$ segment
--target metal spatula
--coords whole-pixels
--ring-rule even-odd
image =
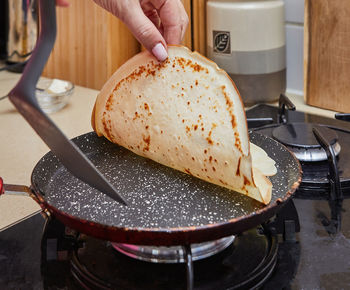
[[[99,171],[98,172],[90,160],[86,158],[77,146],[69,140],[53,122],[40,108],[35,97],[35,87],[50,54],[56,38],[56,21],[55,0],[39,0],[40,30],[40,35],[33,53],[24,70],[21,78],[15,87],[9,94],[9,98],[17,109],[62,163],[71,173],[81,180],[117,201],[125,205],[125,202],[115,189]]]

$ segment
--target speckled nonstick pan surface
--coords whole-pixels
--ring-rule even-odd
[[[273,185],[272,199],[269,205],[265,206],[245,196],[159,164],[148,159],[141,157],[122,147],[116,145],[92,132],[72,139],[78,146],[116,188],[129,205],[123,206],[74,177],[65,169],[50,151],[38,162],[32,174],[32,186],[42,205],[47,208],[59,219],[69,226],[89,235],[108,240],[127,243],[149,245],[172,245],[201,242],[239,233],[255,226],[272,217],[297,188],[301,180],[301,168],[299,162],[284,146],[270,138],[256,133],[250,133],[250,141],[263,148],[276,162],[278,173],[270,178]]]

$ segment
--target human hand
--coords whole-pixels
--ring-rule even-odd
[[[185,34],[188,23],[188,16],[182,4],[181,0],[94,0],[97,4],[110,12],[124,22],[141,44],[155,56],[160,61],[164,61],[168,55],[166,49],[168,44],[180,44]],[[55,0],[58,1],[66,1],[64,0]]]

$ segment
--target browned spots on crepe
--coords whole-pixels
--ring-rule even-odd
[[[130,82],[130,81],[139,79],[144,73],[146,77],[150,76],[154,77],[156,73],[156,72],[165,67],[170,63],[169,60],[167,60],[161,63],[156,63],[152,61],[146,66],[141,65],[125,78],[119,81],[115,87],[113,91],[113,92],[117,90],[125,83]]]
[[[148,112],[148,116],[151,116],[153,114],[150,112],[150,108],[148,104],[146,103],[144,103],[144,109]]]
[[[233,106],[233,102],[232,102],[227,94],[225,88],[226,90],[226,86],[224,85],[221,86],[221,87],[223,95],[224,95],[226,102],[227,107],[231,109]]]
[[[210,134],[206,139],[210,145],[213,145],[214,142],[213,141],[211,138]]]
[[[244,175],[243,174],[244,186],[249,185],[247,186],[251,185],[251,183],[248,178]]]
[[[112,93],[120,88],[123,83],[126,82],[127,79],[125,78],[126,79],[121,79],[116,85]]]
[[[103,115],[102,120],[102,124],[107,138],[112,141],[114,140],[114,137],[112,133],[111,134],[112,130],[111,120],[106,118],[106,112],[104,112]]]
[[[109,127],[108,127],[106,119],[103,117],[102,120],[103,127],[108,139],[111,140],[112,140],[111,137],[111,132]]]
[[[239,157],[238,164],[237,165],[236,176],[240,176],[240,169],[241,157]]]
[[[235,130],[237,130],[237,126],[235,117],[233,111],[233,104],[228,95],[226,92],[226,86],[222,84],[221,89],[223,94],[225,98],[228,111],[231,117],[231,124],[234,131],[235,141],[235,147],[242,153],[243,153],[241,145],[241,140],[240,142],[239,133]]]
[[[242,153],[243,153],[241,145],[241,141],[240,141],[238,132],[236,132],[234,133],[235,139],[235,145],[238,150]]]
[[[190,175],[193,175],[190,170],[190,169],[185,168],[184,171]]]
[[[236,126],[235,116],[233,114],[231,117],[231,123],[233,128],[236,128],[237,124]]]
[[[185,68],[190,68],[195,72],[205,71],[208,75],[209,72],[208,69],[202,66],[196,62],[192,62],[191,60],[186,60],[185,58],[181,57],[175,57],[175,60],[180,67],[185,71]]]
[[[245,192],[243,193],[246,195],[248,195],[248,193],[249,193],[247,188],[244,186],[243,187],[242,185],[241,190]]]
[[[208,134],[208,137],[206,138],[207,142],[211,145],[215,144],[214,143],[211,137],[213,129],[214,129],[218,126],[214,123],[212,123],[212,127]]]
[[[105,107],[106,111],[110,111],[112,110],[113,102],[113,92],[109,97],[106,103]]]
[[[140,118],[140,116],[137,111],[133,114],[135,115],[133,119],[134,120],[135,120],[139,118]]]
[[[148,137],[143,136],[143,140],[145,144],[143,150],[144,151],[149,151],[150,145],[150,135],[146,136]]]
[[[227,186],[228,185],[227,182],[222,181],[224,180],[219,179],[219,182],[222,183],[222,184]]]
[[[156,72],[156,70],[152,69],[148,69],[146,75],[146,77],[151,76],[149,75],[154,76],[155,76]]]

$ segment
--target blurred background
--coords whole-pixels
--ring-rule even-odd
[[[71,0],[70,8],[58,8],[58,35],[54,51],[44,73],[46,76],[69,80],[76,84],[96,89],[100,89],[109,76],[124,62],[133,55],[140,51],[140,46],[121,22],[90,1],[82,0]],[[285,4],[286,20],[285,24],[287,49],[287,90],[295,91],[302,94],[303,88],[303,69],[302,65],[303,43],[304,0],[284,0]],[[191,19],[191,22],[184,40],[184,45],[205,55],[207,54],[206,36],[207,32],[206,21],[206,0],[183,0],[184,5]],[[6,59],[7,31],[8,27],[7,2],[15,2],[16,0],[0,1],[0,28],[0,56],[2,60]]]
[[[241,68],[252,66],[248,73],[258,77],[261,72],[258,68],[254,75],[254,66],[265,66],[265,73],[269,73],[266,84],[266,88],[259,86],[255,79],[246,78],[241,84],[239,70],[231,73],[231,60],[221,65],[231,76],[237,84],[244,98],[259,102],[267,102],[276,101],[280,92],[304,96],[306,104],[339,111],[350,111],[350,103],[347,99],[350,86],[346,76],[350,73],[349,61],[350,57],[350,28],[350,4],[344,0],[321,0],[317,1],[307,0],[182,0],[190,19],[190,24],[182,44],[207,56],[220,64],[221,53],[214,49],[212,44],[214,31],[231,31],[230,56],[238,58]],[[117,19],[96,5],[93,1],[79,0],[71,0],[70,8],[57,8],[58,34],[54,50],[44,72],[45,77],[67,80],[75,84],[99,90],[115,70],[124,62],[142,49],[124,25]],[[0,56],[3,61],[13,52],[13,47],[8,51],[12,42],[8,36],[14,22],[10,19],[11,15],[7,6],[17,3],[35,5],[36,0],[7,0],[0,3]],[[244,51],[235,51],[246,39],[244,37],[232,38],[234,34],[258,39],[255,44],[248,43],[245,48],[249,52],[255,51],[261,53],[254,56],[245,57]],[[233,16],[238,4],[247,9],[254,10],[254,17],[242,17],[238,23]],[[283,5],[283,14],[281,9],[270,18],[266,11],[276,4]],[[273,95],[256,96],[265,89]],[[256,90],[251,93],[243,88],[243,84]],[[27,50],[30,49],[30,38],[24,41]],[[261,64],[257,64],[252,61],[255,57]],[[272,49],[278,49],[278,52],[268,52]],[[277,77],[271,73],[280,72]],[[19,17],[16,12],[12,17]],[[225,8],[218,9],[220,5]],[[266,27],[265,31],[260,27]]]

